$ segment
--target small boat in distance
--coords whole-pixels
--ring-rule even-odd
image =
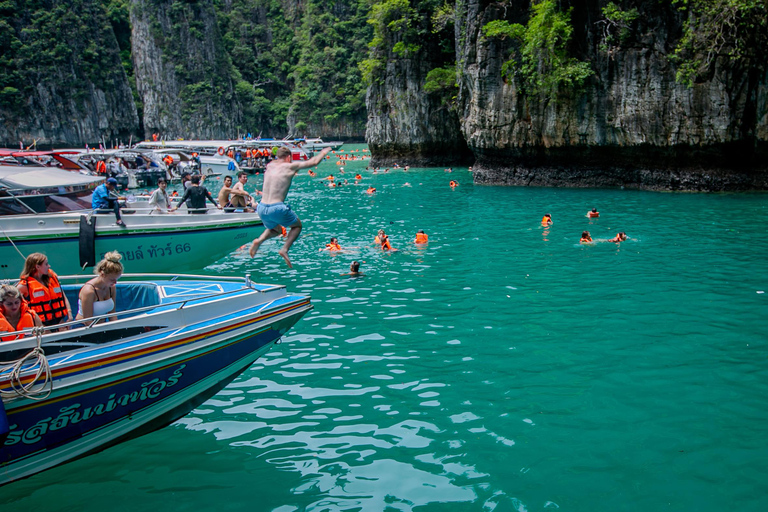
[[[320,151],[325,148],[329,147],[333,150],[339,149],[344,143],[343,141],[339,141],[325,142],[320,138],[304,138],[302,139],[296,139],[296,142],[301,144],[301,147],[309,151],[314,152]]]
[[[218,392],[266,352],[312,307],[309,296],[288,294],[283,286],[253,284],[250,279],[200,276],[125,275],[117,285],[117,321],[95,323],[110,314],[70,323],[72,330],[61,332],[43,331],[24,338],[0,343],[0,361],[21,361],[17,376],[10,368],[0,369],[0,485],[20,479],[167,425],[181,417]],[[75,281],[85,282],[86,276],[60,277],[70,303],[76,303],[80,286]],[[28,391],[18,392],[23,385]]]

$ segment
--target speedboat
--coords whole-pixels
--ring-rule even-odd
[[[301,143],[301,147],[309,151],[314,152],[320,151],[327,147],[331,148],[332,150],[336,150],[340,148],[344,143],[343,141],[339,141],[325,142],[320,138],[306,138],[302,139],[297,139],[296,142]]]
[[[114,213],[96,213],[91,208],[91,196],[94,188],[103,178],[82,175],[53,168],[45,168],[0,166],[0,279],[18,278],[26,256],[33,252],[46,253],[52,267],[61,274],[82,273],[85,267],[91,267],[107,252],[116,250],[123,254],[126,268],[147,272],[176,272],[204,267],[258,236],[262,222],[255,212],[224,212],[210,207],[205,214],[191,215],[179,212],[172,214],[155,214],[142,202],[121,209],[125,227],[117,226]]]
[[[25,331],[26,337],[0,343],[0,360],[15,362],[15,369],[0,367],[0,485],[23,478],[164,426],[180,418],[220,390],[268,350],[312,307],[309,296],[288,294],[283,286],[253,284],[250,279],[197,276],[124,275],[116,287],[117,319],[104,322],[106,315],[68,323],[72,330],[57,332],[49,330]],[[77,304],[77,294],[86,276],[68,276],[59,278],[71,304]]]

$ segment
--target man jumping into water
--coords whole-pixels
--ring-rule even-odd
[[[305,161],[292,161],[291,151],[286,147],[280,147],[277,152],[277,158],[269,163],[264,172],[262,200],[257,207],[257,211],[266,229],[259,238],[254,240],[249,250],[250,256],[254,257],[260,246],[264,241],[281,234],[280,226],[286,226],[290,227],[284,246],[279,250],[279,254],[284,258],[289,268],[293,268],[288,255],[288,251],[299,235],[303,225],[300,220],[288,205],[284,202],[293,179],[300,169],[317,166],[324,158],[331,148],[324,148],[317,156]]]

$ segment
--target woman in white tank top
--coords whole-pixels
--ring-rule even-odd
[[[116,284],[123,272],[123,266],[120,262],[122,256],[115,251],[106,254],[104,259],[95,266],[96,277],[88,281],[81,289],[79,295],[77,320],[116,312]],[[117,316],[111,316],[108,320],[113,321],[117,320]]]

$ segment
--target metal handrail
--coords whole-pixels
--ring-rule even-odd
[[[153,310],[160,308],[167,308],[178,305],[176,310],[180,310],[189,302],[217,297],[221,297],[242,292],[242,288],[225,292],[220,292],[172,302],[150,306],[146,306],[129,310],[90,317],[86,319],[74,320],[52,326],[44,326],[41,330],[46,331],[57,330],[63,327],[72,326],[78,324],[83,325],[85,329],[89,329],[95,326],[100,320],[109,318],[114,316],[118,317]],[[260,294],[286,288],[284,285],[276,285],[260,290],[253,288],[252,284],[245,287]],[[169,277],[169,274],[124,274],[123,277],[127,277],[145,276],[143,277],[156,276]],[[178,275],[173,278],[168,280],[174,281],[179,277],[190,277],[197,278],[218,279],[211,276]],[[217,280],[240,281],[249,282],[247,278],[227,277],[221,277]],[[9,336],[16,334],[24,334],[31,332],[31,328],[6,334]],[[81,278],[87,276],[59,276],[60,281],[73,278]]]

